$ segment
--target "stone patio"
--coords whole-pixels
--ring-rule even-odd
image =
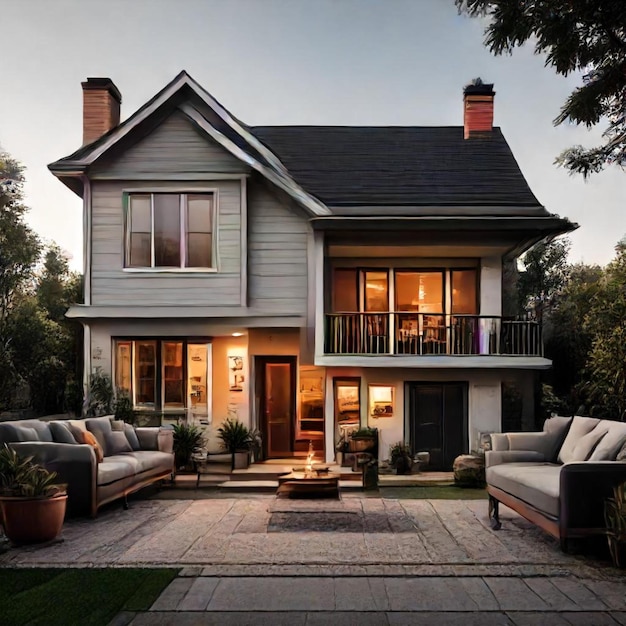
[[[153,624],[229,623],[289,624],[356,623],[362,624],[439,623],[525,624],[626,624],[626,584],[620,571],[588,557],[562,554],[556,541],[508,509],[502,508],[503,529],[495,534],[488,526],[486,500],[397,500],[351,494],[340,500],[284,500],[269,496],[191,500],[142,499],[133,501],[127,512],[118,504],[103,509],[96,519],[67,520],[62,541],[46,546],[12,549],[0,556],[0,566],[180,566],[183,570],[146,615],[119,615],[116,623]]]

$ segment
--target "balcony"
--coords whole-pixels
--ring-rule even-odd
[[[513,321],[498,316],[454,315],[419,313],[388,312],[384,313],[347,313],[327,314],[325,318],[324,351],[325,355],[344,355],[453,356],[520,356],[543,357],[542,329],[539,323],[531,321]]]

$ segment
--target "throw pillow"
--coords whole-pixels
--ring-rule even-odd
[[[94,435],[101,447],[105,456],[110,454],[107,448],[107,440],[112,431],[111,421],[110,417],[93,418],[89,418],[84,421],[88,431],[89,431]]]
[[[129,452],[133,451],[131,446],[124,432],[112,431],[107,437],[107,456]]]
[[[625,442],[621,449],[617,454],[615,460],[618,461],[622,462],[626,462],[626,444]]]
[[[570,428],[558,454],[558,462],[563,463],[578,460],[572,456],[574,449],[581,437],[592,431],[596,426],[600,420],[598,419],[578,416],[574,416]]]
[[[116,432],[118,431],[123,433],[124,429],[125,424],[123,420],[112,420],[111,423],[112,431]]]
[[[604,422],[608,430],[606,434],[599,443],[588,460],[593,461],[611,461],[615,460],[618,453],[622,447],[626,442],[626,423],[620,422]]]
[[[102,463],[104,456],[103,450],[99,443],[94,434],[89,431],[85,431],[83,434],[83,443],[91,445],[94,449],[96,456],[97,463]]]
[[[606,436],[608,430],[605,424],[601,423],[588,433],[579,438],[570,455],[569,462],[574,462],[587,461],[600,443],[602,439]]]
[[[55,442],[59,443],[76,444],[76,440],[70,430],[69,426],[61,422],[50,422],[49,425],[54,441]]]
[[[21,426],[15,426],[16,435],[17,441],[21,442],[36,441],[40,441],[37,430],[33,428],[19,425]]]
[[[141,450],[141,448],[135,429],[132,425],[128,424],[124,424],[124,432],[127,439],[133,451],[137,451]]]

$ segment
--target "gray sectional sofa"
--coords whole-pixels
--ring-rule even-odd
[[[0,423],[0,445],[7,443],[22,455],[34,457],[35,461],[58,473],[60,482],[68,484],[68,514],[95,516],[99,506],[122,497],[126,507],[126,496],[156,481],[171,477],[174,467],[172,432],[156,428],[134,428],[130,425],[115,421],[112,416],[79,420],[54,421],[26,420]],[[103,458],[98,462],[98,448],[82,442],[84,430],[92,433],[102,450]]]
[[[568,418],[556,416],[545,421],[543,432],[492,434],[492,450],[486,453],[486,476],[491,524],[494,529],[500,529],[498,505],[503,503],[559,539],[562,549],[566,551],[568,539],[604,533],[604,499],[612,495],[612,486],[626,482],[626,423],[578,416]]]

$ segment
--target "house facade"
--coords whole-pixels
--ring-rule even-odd
[[[503,422],[503,390],[515,388],[520,426],[532,418],[534,373],[551,365],[543,355],[540,326],[535,322],[508,320],[502,317],[502,266],[537,242],[575,228],[569,221],[550,215],[532,194],[500,130],[493,126],[493,85],[473,84],[464,90],[464,125],[455,127],[251,127],[238,120],[184,71],[140,109],[120,124],[121,95],[110,79],[91,78],[83,83],[83,147],[50,165],[51,172],[83,199],[85,298],[66,313],[83,324],[85,336],[85,381],[97,367],[111,376],[117,388],[127,390],[138,413],[166,421],[181,418],[217,425],[230,415],[262,431],[266,458],[305,455],[310,443],[329,462],[341,435],[360,425],[379,428],[382,459],[391,444],[405,439],[415,451],[430,451],[433,468],[448,468],[456,455],[476,447],[481,433],[501,431]]]

